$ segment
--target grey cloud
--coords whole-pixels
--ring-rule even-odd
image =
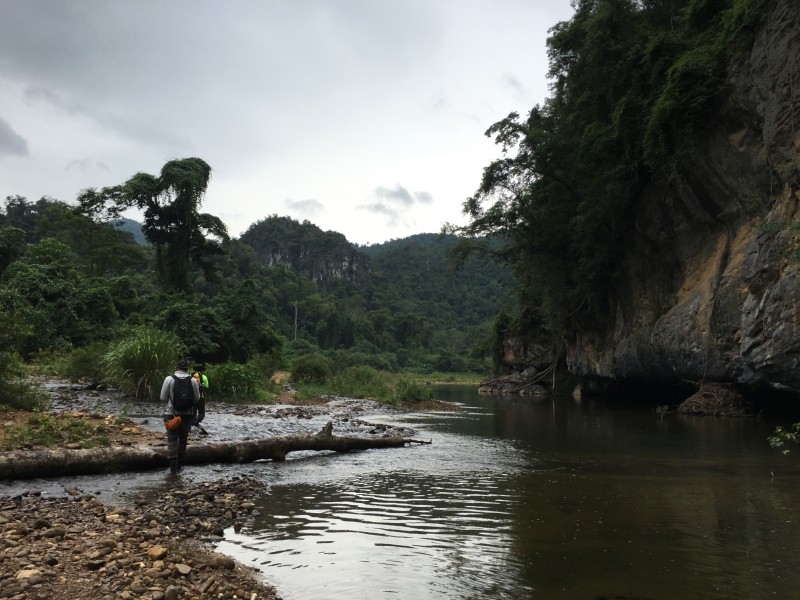
[[[73,159],[66,165],[65,170],[69,171],[75,169],[85,173],[91,169],[95,168],[106,171],[111,171],[107,165],[100,161],[93,160],[88,158],[82,159]]]
[[[433,202],[433,198],[431,194],[425,191],[418,192],[414,192],[414,196],[418,202],[425,204],[430,204]]]
[[[503,75],[503,81],[506,86],[520,93],[524,92],[525,88],[523,84],[513,75],[508,73]]]
[[[29,156],[28,144],[26,140],[14,130],[8,122],[0,117],[0,155],[23,156]]]
[[[412,206],[416,201],[425,204],[429,204],[433,202],[431,194],[425,191],[410,193],[403,185],[396,184],[394,188],[377,187],[373,193],[379,198],[406,207]]]
[[[358,206],[357,209],[362,210],[376,214],[382,214],[388,216],[387,225],[392,226],[396,226],[399,222],[407,226],[406,222],[402,218],[400,209],[395,208],[386,204],[386,203],[380,201],[372,203]]]
[[[432,195],[427,191],[410,192],[403,185],[397,184],[393,188],[377,187],[373,192],[378,201],[358,206],[357,209],[377,214],[388,216],[387,225],[394,226],[399,224],[409,227],[407,218],[413,205],[417,203],[426,204],[431,204],[433,200]]]
[[[435,110],[450,108],[451,106],[450,102],[446,94],[442,93],[438,93],[433,97],[432,102],[432,109]]]
[[[325,210],[324,205],[316,199],[296,200],[286,199],[285,203],[288,208],[296,212],[309,216],[313,216]]]
[[[170,2],[97,3],[87,0],[56,4],[43,0],[12,1],[0,20],[0,62],[3,66],[2,78],[26,83],[24,98],[28,103],[47,104],[68,113],[85,117],[104,127],[170,156],[200,151],[213,145],[220,157],[215,164],[243,165],[236,152],[258,143],[265,152],[278,152],[282,145],[263,141],[280,139],[289,129],[286,124],[301,116],[311,129],[331,122],[331,112],[352,109],[352,86],[365,87],[364,94],[382,93],[387,83],[410,77],[438,43],[442,34],[435,8],[422,1],[389,5],[362,0],[303,0],[285,5],[248,0],[237,3],[235,9],[211,1],[177,0]],[[319,91],[326,95],[327,112],[316,110]],[[202,155],[214,159],[212,151]]]
[[[392,189],[382,187],[378,187],[374,190],[374,194],[378,197],[392,202],[406,206],[410,206],[415,202],[408,190],[399,184],[398,184]]]
[[[23,90],[23,97],[26,103],[30,105],[41,103],[51,105],[70,114],[79,114],[85,112],[80,106],[66,101],[65,99],[55,92],[42,86],[30,85]]]
[[[509,73],[503,74],[502,81],[504,86],[511,90],[519,101],[525,101],[529,94],[529,89],[517,77]]]

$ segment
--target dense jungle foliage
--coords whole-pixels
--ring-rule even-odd
[[[534,107],[524,120],[516,112],[492,126],[486,134],[502,147],[504,156],[487,166],[477,193],[464,203],[464,213],[471,218],[467,227],[444,226],[445,231],[466,236],[455,251],[462,257],[487,251],[508,261],[515,272],[520,309],[514,319],[507,319],[507,329],[559,345],[576,329],[595,330],[608,319],[609,300],[623,256],[626,238],[632,233],[632,209],[643,188],[651,181],[668,181],[677,186],[693,148],[713,124],[712,115],[725,99],[728,88],[726,68],[736,53],[748,50],[770,4],[769,0],[576,0],[574,17],[553,27],[548,42],[552,94],[543,105]],[[501,249],[486,249],[487,240],[499,237],[503,242]]]
[[[177,355],[216,365],[246,364],[261,376],[311,355],[328,361],[333,376],[351,367],[367,366],[388,371],[471,371],[485,373],[490,367],[487,355],[479,351],[496,314],[510,302],[510,271],[485,258],[473,258],[457,273],[449,267],[447,253],[458,241],[430,234],[385,248],[370,248],[371,258],[335,232],[324,232],[311,223],[273,216],[256,223],[239,239],[229,239],[224,223],[199,211],[211,169],[197,158],[167,163],[159,176],[139,174],[120,186],[82,192],[75,203],[44,197],[34,203],[18,196],[8,197],[0,215],[0,321],[9,370],[19,372],[19,358],[39,359],[53,353],[72,353],[66,375],[96,383],[107,360],[106,370],[137,393],[150,394],[165,361],[172,363]],[[290,263],[269,265],[260,260],[255,247],[277,249],[279,254],[312,257],[324,267],[344,256],[358,256],[363,262],[363,279],[347,278],[345,271],[322,282]],[[119,218],[120,212],[133,204],[145,210],[145,224]],[[217,375],[245,372],[226,365]]]

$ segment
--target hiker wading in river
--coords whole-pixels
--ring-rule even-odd
[[[199,402],[200,392],[197,380],[188,374],[188,361],[181,360],[177,364],[175,373],[164,380],[160,397],[162,401],[167,401],[166,411],[163,418],[167,429],[168,455],[171,473],[177,473],[182,467],[183,456],[186,450],[188,436],[192,426],[194,406]]]

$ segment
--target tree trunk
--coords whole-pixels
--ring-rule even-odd
[[[13,451],[0,453],[0,479],[27,479],[43,477],[68,476],[108,473],[164,468],[168,466],[167,448],[127,447],[113,447],[76,450],[62,450]],[[284,460],[289,452],[306,450],[347,452],[351,450],[359,450],[401,447],[408,443],[431,443],[399,437],[369,438],[341,437],[332,435],[332,423],[328,423],[324,429],[315,435],[305,433],[241,442],[226,442],[189,446],[184,457],[184,464],[241,463],[263,459]]]

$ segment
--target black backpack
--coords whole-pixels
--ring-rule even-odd
[[[194,401],[194,395],[191,377],[179,378],[173,375],[173,389],[172,402],[174,410],[186,410],[192,408]]]

